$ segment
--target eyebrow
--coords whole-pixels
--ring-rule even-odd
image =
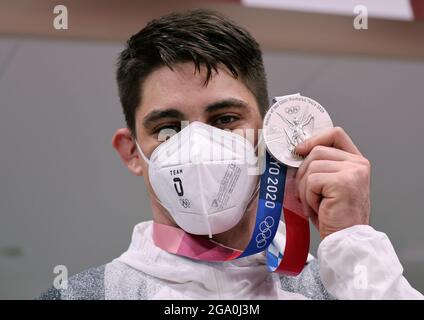
[[[184,114],[180,111],[178,109],[172,108],[168,108],[170,109],[160,110],[155,110],[151,112],[146,116],[145,116],[143,120],[143,124],[146,128],[147,127],[156,121],[162,118],[173,118],[180,119],[180,120],[184,119]]]
[[[248,110],[248,104],[245,102],[241,100],[233,98],[229,98],[227,99],[221,100],[213,103],[207,106],[205,110],[206,113],[211,113],[230,107],[243,108],[247,110]]]
[[[174,118],[180,120],[184,120],[184,114],[179,110],[175,108],[169,108],[162,110],[154,110],[144,117],[143,122],[144,127],[147,127],[151,125],[156,121],[163,118]],[[242,108],[248,110],[248,104],[242,100],[233,98],[229,98],[225,99],[212,103],[205,107],[205,112],[209,114],[229,107]]]

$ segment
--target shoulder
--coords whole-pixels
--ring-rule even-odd
[[[311,259],[305,266],[302,272],[297,276],[293,277],[280,274],[279,275],[280,280],[282,289],[286,291],[302,294],[304,296],[310,299],[327,300],[333,300],[334,298],[328,293],[323,284],[320,277],[319,272],[319,267],[317,259]]]
[[[105,265],[90,268],[79,273],[69,278],[66,286],[60,289],[53,287],[42,293],[38,298],[40,300],[103,300],[105,296],[104,277],[105,269]]]
[[[147,274],[128,265],[116,259],[107,265],[105,273],[105,295],[107,300],[144,300],[152,298],[164,285],[162,280]]]

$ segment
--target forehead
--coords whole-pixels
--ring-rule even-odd
[[[142,99],[139,111],[141,115],[146,114],[153,109],[179,108],[183,113],[192,112],[201,112],[202,107],[221,99],[235,98],[243,101],[253,108],[257,108],[256,100],[254,96],[240,78],[236,79],[224,66],[218,66],[218,72],[213,71],[212,79],[205,85],[207,71],[204,66],[201,67],[200,72],[196,71],[194,64],[190,62],[185,63],[180,63],[173,66],[173,70],[166,66],[162,66],[150,74],[145,80],[142,87]]]

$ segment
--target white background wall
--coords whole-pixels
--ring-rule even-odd
[[[31,298],[52,285],[54,265],[65,264],[72,275],[88,267],[106,263],[127,249],[133,224],[150,218],[149,206],[142,180],[130,175],[111,146],[111,138],[116,128],[124,126],[115,81],[115,63],[122,44],[113,44],[2,38],[0,42],[0,298]],[[265,58],[271,96],[298,92],[316,99],[328,109],[335,124],[344,127],[373,165],[372,198],[373,212],[372,223],[374,227],[389,234],[403,264],[407,278],[418,289],[424,292],[424,239],[422,229],[424,225],[423,200],[424,161],[423,139],[424,104],[422,99],[424,62],[288,54],[266,53]],[[315,231],[313,250],[317,247],[317,235]]]

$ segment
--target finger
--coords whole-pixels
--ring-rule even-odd
[[[308,171],[301,179],[296,179],[297,188],[298,196],[302,204],[303,209],[306,216],[312,217],[313,215],[318,213],[319,203],[320,199],[315,199],[315,201],[309,202],[307,198],[308,186],[307,184],[310,176],[314,174],[330,174],[338,172],[341,170],[341,162],[335,161],[323,161],[319,162],[315,165],[310,166],[311,172]]]
[[[324,160],[313,160],[307,163],[306,163],[302,170],[298,170],[296,176],[296,181],[299,182],[302,178],[314,173],[332,173],[337,172],[342,170],[346,167],[346,163],[344,161]]]
[[[303,215],[308,218],[312,218],[318,214],[308,205],[307,206],[306,199],[302,204]]]
[[[312,217],[315,213],[312,208],[309,207],[306,202],[305,195],[305,188],[306,186],[304,181],[302,180],[299,182],[296,181],[296,193],[302,205],[303,213],[306,217]]]
[[[312,208],[316,213],[319,213],[319,207],[321,203],[323,196],[323,191],[326,185],[330,184],[337,178],[336,173],[315,173],[308,176],[305,182],[305,198],[306,204]]]
[[[316,174],[308,176],[305,183],[305,200],[308,206],[310,206],[318,215],[319,211],[319,207],[322,199],[322,197],[321,193],[317,193],[312,190],[311,188],[311,184],[318,183],[314,181],[316,180],[317,174]]]
[[[331,147],[321,146],[317,146],[313,148],[313,149],[304,160],[298,170],[297,175],[298,179],[302,178],[309,166],[311,162],[319,160],[344,161],[350,161],[355,162],[359,161],[359,157],[348,152],[337,149]]]
[[[353,154],[362,155],[346,132],[340,127],[336,127],[327,129],[319,134],[308,139],[303,142],[296,147],[295,152],[302,156],[306,156],[314,147],[319,145],[336,148]]]
[[[301,203],[304,216],[309,217],[315,225],[317,223],[318,219],[318,213],[319,205],[314,208],[310,206],[306,198],[306,188],[307,190],[306,183],[302,181],[299,187],[298,195]]]

